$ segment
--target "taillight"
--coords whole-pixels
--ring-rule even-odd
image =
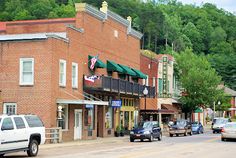
[[[221,132],[225,132],[225,130],[226,129],[222,128]]]

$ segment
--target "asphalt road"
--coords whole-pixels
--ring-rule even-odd
[[[210,131],[203,134],[190,136],[168,137],[163,137],[163,141],[145,142],[136,141],[132,143],[129,141],[129,137],[115,138],[103,138],[93,141],[81,141],[78,143],[70,143],[55,145],[45,145],[41,147],[38,156],[38,158],[98,158],[148,158],[156,157],[165,158],[194,158],[192,157],[210,158],[235,157],[236,145],[236,141],[232,141],[222,142],[220,139],[220,134],[214,134]],[[26,157],[26,153],[22,152],[11,154],[5,156],[9,158],[18,157]]]

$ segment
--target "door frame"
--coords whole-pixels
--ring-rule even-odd
[[[82,133],[83,129],[82,131],[83,127],[82,129],[83,123],[82,119],[83,121],[83,114],[82,109],[75,109],[74,112],[74,140],[82,139]],[[76,117],[75,117],[77,112],[78,114],[79,112],[79,116],[81,119],[81,126],[79,136],[76,132],[76,125],[75,127],[76,121]]]

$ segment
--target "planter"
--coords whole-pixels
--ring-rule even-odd
[[[121,132],[120,135],[121,136],[123,137],[124,136],[124,132]]]
[[[115,137],[119,137],[120,135],[120,133],[119,132],[115,132]]]

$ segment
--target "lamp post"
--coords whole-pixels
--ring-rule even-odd
[[[148,90],[146,86],[143,91],[143,92],[145,99],[145,114],[144,117],[145,115],[144,119],[146,119],[146,97],[148,94]]]
[[[215,108],[216,104],[215,106],[215,100],[214,102],[214,108],[213,106],[214,110],[213,108],[214,113],[213,114],[213,118],[215,118],[215,111],[216,113]],[[219,101],[216,103],[219,105],[222,103]]]

